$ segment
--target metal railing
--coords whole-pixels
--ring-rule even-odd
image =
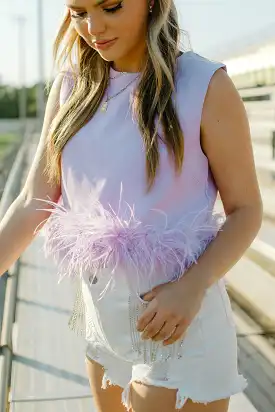
[[[272,159],[275,159],[275,86],[268,86],[264,87],[257,87],[237,90],[244,102],[248,116],[254,120],[264,120],[268,122],[271,129],[271,133],[266,142],[271,145],[271,151]]]
[[[12,345],[12,332],[15,314],[18,278],[20,259],[0,278],[0,305],[0,347],[1,351],[0,362],[0,412],[6,412],[7,410],[10,382],[13,350]],[[9,207],[14,201],[19,194],[21,189],[23,171],[25,167],[25,162],[26,154],[29,144],[29,139],[34,131],[28,130],[25,135],[21,146],[19,150],[7,180],[0,203],[0,220],[2,220]]]

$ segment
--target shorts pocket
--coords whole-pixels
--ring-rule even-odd
[[[200,312],[194,319],[187,329],[183,337],[178,340],[174,344],[166,346],[162,346],[162,343],[159,343],[160,346],[158,350],[158,354],[157,359],[173,358],[192,357],[202,357],[205,353],[205,348],[203,331],[201,317]],[[140,314],[144,311],[150,302],[144,300],[141,296],[145,296],[145,293],[138,297],[137,302],[138,308]],[[146,346],[150,345],[150,340],[141,343]]]
[[[150,302],[143,299],[143,295],[144,296],[147,294],[145,293],[143,294],[140,296],[141,295],[137,295],[137,299],[140,304],[145,307],[146,305],[147,307]],[[149,293],[148,291],[147,293]]]

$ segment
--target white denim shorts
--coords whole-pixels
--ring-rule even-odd
[[[188,329],[183,339],[171,345],[164,347],[161,342],[154,342],[150,340],[142,340],[136,328],[137,320],[148,303],[144,301],[130,289],[128,282],[129,274],[125,275],[122,269],[117,273],[115,285],[106,291],[106,286],[112,277],[107,269],[102,269],[95,280],[87,273],[83,274],[82,289],[86,315],[86,335],[87,345],[86,358],[101,364],[105,371],[101,388],[107,388],[108,384],[117,385],[123,388],[122,402],[128,411],[131,407],[130,386],[133,381],[155,386],[173,389],[177,390],[176,409],[181,409],[188,399],[204,404],[229,397],[244,390],[246,386],[246,381],[243,376],[238,373],[237,356],[237,343],[236,332],[231,307],[224,280],[219,281],[207,290],[200,311]],[[145,294],[148,285],[142,285]],[[104,289],[106,293],[102,296]]]

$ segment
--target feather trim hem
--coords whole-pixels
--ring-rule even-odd
[[[46,257],[51,256],[58,265],[59,281],[66,277],[73,278],[82,277],[84,272],[89,272],[95,277],[102,268],[109,268],[113,276],[118,267],[126,268],[132,278],[136,276],[141,280],[143,276],[148,280],[151,274],[160,272],[167,275],[167,280],[176,280],[196,262],[221,229],[225,218],[220,214],[214,214],[208,210],[203,210],[190,219],[185,216],[183,220],[169,227],[167,215],[162,211],[154,210],[155,213],[161,213],[164,218],[164,224],[159,226],[145,224],[136,218],[133,208],[128,204],[129,212],[129,217],[124,219],[110,207],[107,211],[98,200],[94,200],[87,208],[77,212],[65,209],[61,204],[41,199],[37,199],[50,205],[53,209],[38,209],[51,211],[51,215],[43,229],[45,237],[44,250]]]

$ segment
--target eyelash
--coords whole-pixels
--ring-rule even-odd
[[[122,0],[119,4],[112,8],[106,9],[108,8],[102,9],[107,13],[114,13],[118,11],[120,9],[122,9]],[[85,18],[87,13],[85,12],[82,13],[74,14],[71,15],[72,18],[77,19],[83,19]]]

